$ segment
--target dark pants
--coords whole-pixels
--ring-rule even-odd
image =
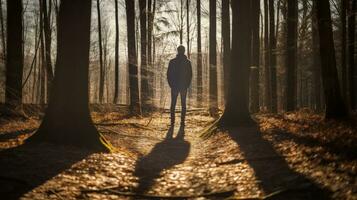
[[[175,109],[177,101],[177,98],[180,93],[181,100],[181,104],[182,108],[181,113],[181,123],[183,126],[185,122],[186,108],[186,101],[187,89],[183,90],[179,90],[171,89],[171,105],[170,109],[171,115],[171,124],[174,124],[175,122]]]

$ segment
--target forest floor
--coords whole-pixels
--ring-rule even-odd
[[[330,121],[325,123],[320,115],[304,112],[276,115],[259,114],[255,116],[258,126],[237,128],[219,132],[207,139],[201,139],[200,134],[213,120],[205,111],[188,112],[186,127],[169,128],[169,113],[156,113],[149,117],[134,117],[128,118],[115,112],[107,113],[94,112],[92,117],[98,129],[119,151],[115,153],[94,153],[73,147],[57,146],[51,144],[21,145],[37,128],[40,122],[36,116],[20,120],[0,121],[0,198],[9,199],[103,199],[238,199],[357,199],[357,130],[351,123]]]

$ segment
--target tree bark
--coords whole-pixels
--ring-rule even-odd
[[[125,0],[126,9],[127,23],[127,33],[128,37],[127,42],[128,56],[129,78],[130,100],[130,111],[132,115],[141,115],[141,107],[139,95],[139,89],[138,70],[137,57],[136,48],[135,25],[135,1],[129,0]]]
[[[260,14],[260,0],[252,0],[251,3],[251,22],[252,42],[252,46],[251,67],[251,82],[250,80],[251,86],[251,94],[250,111],[253,112],[258,112],[259,110],[259,80],[260,58],[260,45],[259,30],[260,22],[259,18]]]
[[[37,132],[29,139],[25,142],[48,142],[63,145],[71,145],[98,151],[106,151],[105,146],[101,143],[99,134],[93,124],[90,116],[89,107],[88,79],[89,63],[90,33],[91,9],[91,1],[73,0],[61,0],[59,15],[58,35],[57,44],[59,44],[55,71],[56,75],[54,79],[49,105],[44,118]]]
[[[23,53],[23,30],[22,23],[23,11],[22,0],[7,0],[7,40],[6,67],[6,80],[5,97],[5,101],[6,107],[11,110],[21,105],[22,103],[22,81],[24,60]]]
[[[277,59],[276,54],[276,46],[275,19],[275,15],[274,0],[269,0],[269,40],[270,38],[269,45],[269,59],[270,59],[269,63],[270,67],[271,95],[271,110],[273,113],[277,113],[277,86],[276,63]]]
[[[265,101],[265,107],[268,112],[269,110],[270,112],[272,103],[271,94],[271,88],[270,71],[269,44],[269,13],[268,0],[264,0],[264,77],[265,87],[264,91]]]
[[[147,15],[146,0],[139,0],[140,16],[140,34],[141,38],[140,42],[141,52],[141,82],[141,98],[142,104],[144,109],[150,109],[151,105],[150,93],[149,88],[150,90],[149,81],[149,76],[147,62]]]
[[[187,55],[190,60],[190,30],[189,15],[190,9],[189,11],[190,4],[190,0],[186,0],[186,12],[187,10],[186,17],[187,22],[186,20],[187,25],[186,23],[187,31]]]
[[[326,119],[343,118],[348,116],[348,113],[345,104],[342,99],[340,89],[340,85],[338,80],[333,39],[332,24],[331,19],[330,4],[328,0],[315,0],[316,5],[318,22],[320,43],[320,55],[322,70],[322,80],[324,89],[326,106],[325,117]]]
[[[222,24],[221,22],[222,28],[222,37],[223,43],[222,41],[223,49],[223,60],[224,80],[224,94],[225,100],[227,99],[228,95],[229,82],[229,78],[230,58],[231,49],[230,32],[230,1],[228,0],[222,0]]]
[[[298,12],[298,0],[288,0],[288,16],[287,20],[286,51],[287,55],[286,57],[285,64],[287,72],[287,90],[286,101],[287,99],[286,107],[287,111],[293,111],[296,109],[297,89],[296,79],[297,57],[297,34]]]
[[[245,0],[235,0],[231,2],[233,18],[232,16],[232,43],[231,60],[230,79],[229,77],[230,84],[236,87],[229,87],[228,97],[225,110],[219,122],[219,125],[224,127],[241,126],[251,125],[255,123],[250,117],[248,101],[249,89],[249,72],[251,53],[251,30],[249,16],[250,18],[250,2]]]
[[[118,103],[119,91],[119,23],[118,4],[118,0],[115,0],[115,38],[115,67],[115,79],[114,98],[114,104]]]
[[[1,36],[1,41],[3,57],[5,60],[6,54],[6,40],[4,26],[3,10],[2,4],[2,0],[0,0],[0,20]]]
[[[42,2],[42,6],[43,12],[42,10],[43,18],[43,27],[45,43],[45,57],[46,75],[46,79],[47,77],[46,84],[47,88],[46,99],[48,103],[49,97],[49,93],[53,79],[52,61],[51,58],[51,41],[50,14],[51,12],[49,11],[48,13],[47,8],[47,0],[41,0]],[[51,0],[49,0],[49,4],[51,5],[51,4]],[[50,10],[51,8],[52,7],[50,5]]]
[[[351,0],[349,8],[348,23],[348,58],[349,78],[348,76],[349,82],[349,98],[350,106],[352,110],[356,109],[356,75],[355,57],[355,36],[356,38],[355,31],[355,26],[357,7],[357,0]]]
[[[217,89],[218,91],[217,82],[217,65],[216,44],[216,0],[210,0],[209,3],[209,111],[210,115],[216,117],[218,114],[218,96]]]
[[[347,12],[347,6],[348,0],[340,0],[341,6],[341,38],[340,36],[341,44],[341,72],[342,96],[346,101],[347,98],[347,67],[346,58],[347,38],[347,26],[346,22]]]
[[[99,102],[102,103],[103,103],[104,95],[104,79],[105,75],[104,72],[103,55],[102,35],[101,17],[100,8],[100,0],[97,0],[96,2],[97,4],[97,8],[98,30],[98,34],[99,52],[99,62],[100,66],[99,81]]]
[[[202,70],[203,72],[202,63],[202,59],[201,40],[201,0],[197,0],[196,4],[197,8],[197,98],[198,106],[200,107],[202,106],[203,96],[203,81]]]
[[[312,15],[312,41],[313,61],[313,69],[314,77],[313,75],[314,81],[313,87],[314,93],[314,98],[315,110],[318,111],[322,111],[321,94],[321,69],[320,56],[319,45],[318,20],[316,15],[317,15],[316,5],[314,2],[313,6]]]

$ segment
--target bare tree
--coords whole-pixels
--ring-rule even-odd
[[[118,4],[118,0],[114,0],[115,6],[115,65],[115,79],[114,98],[114,103],[116,103],[118,102],[119,90],[119,23]]]
[[[251,15],[252,45],[251,69],[251,97],[250,108],[251,112],[258,112],[259,110],[259,80],[260,58],[260,46],[259,29],[260,23],[259,19],[260,11],[260,0],[252,0],[251,3],[251,10],[252,8]]]
[[[216,0],[210,0],[209,3],[209,56],[209,111],[211,116],[217,116],[218,114],[218,96],[217,89],[218,91],[217,82],[217,65],[216,44]]]
[[[91,1],[73,0],[61,0],[59,15],[58,34],[57,44],[59,44],[56,65],[56,75],[54,79],[49,105],[44,118],[38,130],[27,142],[48,142],[58,144],[65,144],[77,146],[98,151],[106,151],[105,147],[100,140],[100,136],[92,122],[90,115],[88,102],[89,98],[88,91],[89,52],[90,42]]]
[[[287,57],[286,55],[285,65],[287,69],[287,93],[286,97],[287,101],[287,111],[294,111],[296,108],[296,101],[297,97],[296,88],[297,88],[296,81],[296,77],[297,55],[297,34],[298,12],[298,0],[288,0],[288,15],[287,22],[286,49]]]
[[[104,98],[104,85],[105,71],[103,61],[103,53],[102,34],[102,30],[101,19],[100,4],[100,0],[98,0],[96,1],[97,5],[97,16],[98,22],[98,34],[99,52],[99,62],[100,66],[99,79],[99,102],[102,103]]]
[[[356,81],[355,72],[356,74],[355,57],[355,37],[356,39],[355,30],[355,26],[357,7],[357,0],[351,0],[349,5],[348,30],[348,54],[349,78],[349,96],[350,106],[352,109],[356,109]]]
[[[23,46],[22,42],[23,38],[23,26],[22,22],[23,14],[23,9],[22,0],[7,0],[7,40],[6,67],[6,78],[5,101],[6,107],[10,110],[16,108],[22,104],[22,80],[24,60],[23,53]]]
[[[231,2],[233,18],[232,25],[232,44],[230,77],[229,78],[229,85],[233,85],[236,87],[229,87],[228,98],[226,102],[226,106],[223,114],[219,122],[219,126],[229,127],[236,126],[251,125],[255,122],[251,119],[248,106],[249,84],[249,72],[251,52],[251,40],[250,21],[249,19],[251,11],[250,1],[242,0],[234,0]]]
[[[129,0],[125,0],[126,9],[127,23],[127,33],[128,37],[127,42],[128,56],[129,78],[130,100],[130,110],[131,114],[136,115],[141,115],[141,107],[139,95],[138,69],[137,58],[136,48],[135,27],[135,1]]]
[[[230,42],[231,44],[230,37],[230,10],[230,1],[228,0],[222,0],[222,21],[221,25],[222,25],[221,31],[222,35],[223,55],[223,60],[224,80],[224,89],[225,87],[224,93],[225,99],[227,98],[229,78],[230,55],[231,47]]]
[[[2,0],[0,0],[0,20],[1,36],[1,43],[3,52],[2,52],[3,54],[4,59],[6,56],[6,40],[5,36],[4,23],[3,13]]]
[[[348,114],[345,104],[341,97],[340,86],[337,75],[336,61],[335,56],[335,52],[333,40],[332,24],[331,19],[330,4],[328,0],[315,0],[316,5],[319,31],[320,45],[320,55],[322,70],[322,79],[324,90],[326,106],[325,117],[326,119],[337,118],[345,118]]]
[[[197,0],[196,4],[197,14],[197,98],[198,106],[202,106],[203,96],[203,88],[202,63],[202,59],[201,40],[201,0]]]

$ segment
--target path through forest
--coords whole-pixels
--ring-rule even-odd
[[[157,113],[153,117],[135,118],[126,118],[115,113],[109,114],[94,114],[93,118],[98,129],[113,145],[120,150],[116,153],[93,153],[84,151],[80,149],[43,144],[29,147],[25,145],[16,148],[1,151],[0,174],[0,182],[7,187],[0,187],[1,193],[13,197],[23,196],[24,199],[139,199],[166,198],[219,199],[230,197],[248,199],[257,199],[267,197],[274,199],[309,199],[324,198],[332,192],[326,187],[322,187],[314,177],[307,175],[321,170],[314,165],[312,172],[304,166],[305,172],[298,169],[301,165],[312,165],[310,160],[294,149],[298,144],[285,141],[279,136],[280,144],[274,144],[268,139],[270,135],[260,133],[259,128],[249,127],[236,129],[217,134],[206,140],[200,139],[200,133],[213,119],[203,112],[189,112],[185,129],[176,125],[174,129],[169,128],[169,115]],[[289,153],[278,151],[279,146],[289,150]],[[341,179],[348,182],[348,176]],[[17,143],[11,139],[6,142]],[[344,187],[345,191],[352,187]]]

